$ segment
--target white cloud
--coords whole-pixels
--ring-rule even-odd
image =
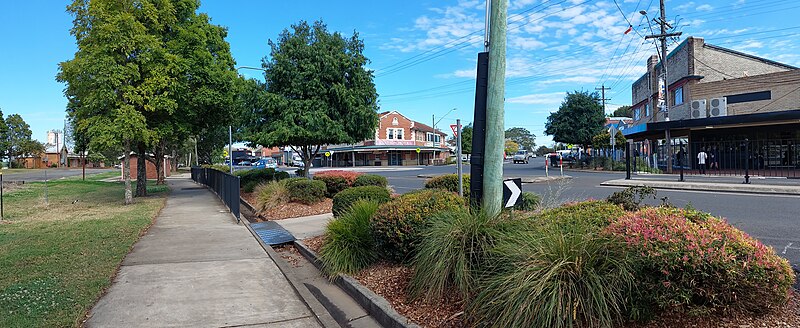
[[[709,11],[713,10],[713,7],[711,5],[707,4],[704,4],[699,6],[695,9],[698,11]]]
[[[554,92],[552,93],[530,94],[506,99],[507,103],[523,104],[534,105],[532,104],[545,105],[555,105],[560,104],[563,100],[566,94],[565,92]]]
[[[695,3],[693,2],[689,2],[675,7],[675,10],[680,11],[684,11],[692,8],[695,7]]]
[[[532,38],[517,36],[512,36],[508,38],[508,42],[507,46],[517,48],[524,50],[532,50],[539,49],[543,48],[547,46],[547,44],[541,41]]]

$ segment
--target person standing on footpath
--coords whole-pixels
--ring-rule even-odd
[[[701,149],[697,156],[700,173],[701,174],[705,174],[706,172],[706,161],[708,157],[706,153],[702,147]]]

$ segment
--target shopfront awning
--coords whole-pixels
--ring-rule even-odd
[[[800,123],[800,109],[771,112],[716,117],[696,119],[656,122],[636,125],[632,127],[626,128],[623,132],[626,138],[639,138],[651,136],[661,136],[667,130],[689,130],[713,128],[735,128],[770,125],[777,124]]]

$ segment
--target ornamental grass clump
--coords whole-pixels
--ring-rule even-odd
[[[419,235],[427,221],[440,213],[457,211],[465,208],[465,200],[456,194],[441,190],[427,189],[421,191],[405,194],[382,205],[371,221],[371,226],[376,241],[376,245],[387,260],[400,263],[407,262],[413,258],[414,250],[420,239]]]
[[[329,222],[326,229],[325,240],[320,251],[320,259],[323,265],[323,269],[328,276],[332,278],[339,273],[353,274],[377,261],[378,257],[370,227],[370,219],[375,213],[380,205],[376,202],[368,200],[360,200],[353,204],[348,211],[340,217]]]
[[[519,229],[509,238],[504,238],[491,254],[495,266],[482,282],[477,294],[468,307],[469,320],[493,327],[613,327],[622,322],[626,309],[628,296],[633,285],[633,278],[631,266],[618,242],[596,230],[591,224],[580,224],[565,226],[552,223],[536,227],[531,230]]]
[[[459,292],[463,298],[475,291],[479,279],[488,258],[488,253],[505,235],[510,229],[509,221],[505,218],[493,217],[482,212],[472,214],[466,209],[456,211],[440,213],[431,218],[420,235],[420,242],[417,246],[413,262],[414,274],[410,283],[410,292],[413,297],[424,297],[430,299],[439,299],[452,290]]]
[[[287,180],[281,180],[279,181],[275,181],[259,184],[254,190],[256,197],[256,202],[255,207],[260,211],[264,211],[289,202],[289,196],[287,188]]]
[[[787,261],[776,255],[773,250],[723,220],[691,210],[671,208],[648,208],[634,213],[630,213],[614,221],[605,231],[625,244],[628,254],[633,259],[641,291],[647,292],[637,294],[634,303],[651,305],[658,308],[684,310],[691,312],[718,309],[735,309],[758,313],[768,311],[786,303],[795,276]]]

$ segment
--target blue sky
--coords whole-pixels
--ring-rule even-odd
[[[228,27],[232,52],[239,66],[260,66],[261,59],[268,54],[267,40],[276,38],[280,31],[297,21],[323,19],[332,30],[347,34],[358,31],[366,46],[365,54],[371,59],[382,110],[397,110],[416,120],[430,124],[431,115],[443,115],[452,108],[458,108],[438,124],[453,124],[458,117],[466,124],[472,121],[476,53],[482,50],[485,5],[484,1],[454,0],[428,1],[276,1],[204,0],[200,9],[212,17],[214,23]],[[557,109],[566,91],[593,90],[603,84],[610,88],[608,111],[630,102],[630,83],[644,72],[645,59],[656,50],[639,35],[649,34],[648,24],[637,11],[645,9],[653,17],[658,14],[658,0],[617,0],[620,10],[613,1],[575,0],[510,0],[506,92],[506,127],[522,126],[535,133],[539,144],[551,143],[543,133],[547,114]],[[3,32],[4,46],[0,54],[0,107],[5,115],[19,112],[32,128],[35,139],[44,140],[48,129],[62,128],[66,101],[62,94],[63,86],[55,81],[58,63],[71,58],[76,48],[69,32],[71,17],[64,11],[68,1],[33,0],[29,1],[6,1],[0,5],[0,28]],[[705,37],[705,41],[800,67],[800,4],[793,0],[667,0],[667,18],[686,36]],[[242,75],[263,79],[258,71],[241,70]],[[625,35],[629,20],[636,31]]]

